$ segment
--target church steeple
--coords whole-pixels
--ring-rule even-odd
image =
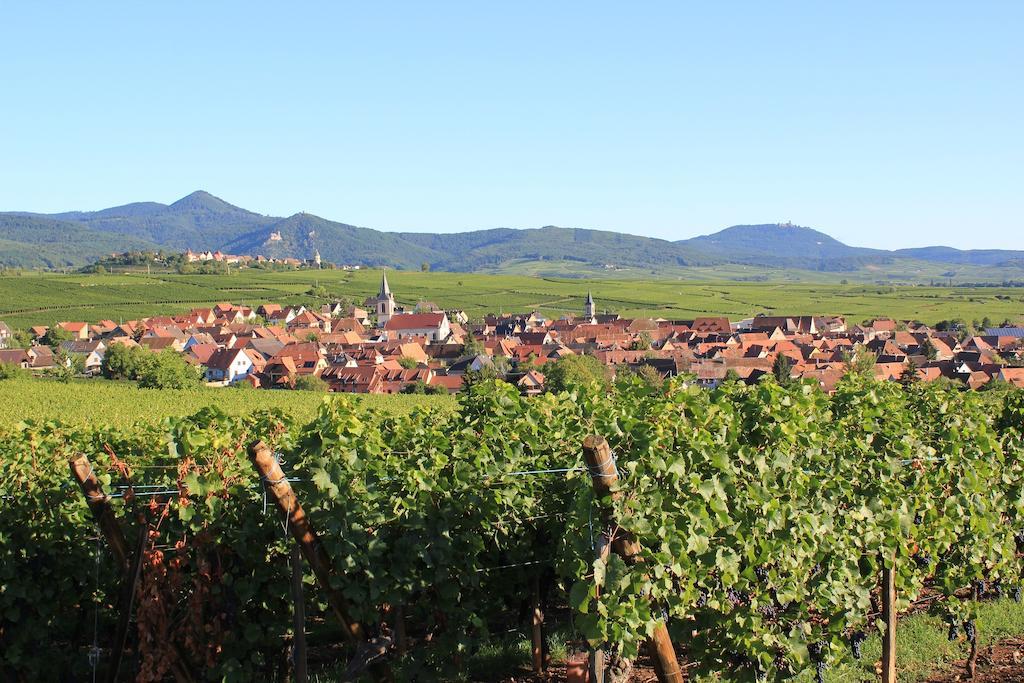
[[[395,314],[396,308],[395,298],[390,289],[386,274],[386,270],[382,270],[382,276],[380,292],[376,298],[376,308],[378,323],[382,326]]]
[[[589,318],[594,318],[596,313],[596,306],[591,292],[588,290],[587,296],[584,309],[584,317]]]

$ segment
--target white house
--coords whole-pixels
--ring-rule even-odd
[[[447,339],[451,333],[451,327],[445,312],[437,313],[403,314],[391,316],[383,327],[388,341],[397,341],[410,338],[425,337],[430,342],[441,342]]]
[[[247,349],[239,349],[225,348],[215,351],[206,363],[205,377],[208,382],[221,382],[229,384],[245,379],[254,370],[254,358]]]

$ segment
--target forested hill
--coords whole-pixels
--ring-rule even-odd
[[[230,253],[309,258],[316,249],[329,262],[416,269],[425,263],[435,270],[461,271],[575,273],[612,272],[626,270],[643,274],[677,272],[681,269],[731,265],[840,273],[883,267],[889,271],[922,273],[921,264],[935,263],[976,268],[991,266],[1024,272],[1024,252],[999,250],[960,251],[946,246],[890,251],[849,246],[815,229],[784,224],[741,225],[703,236],[673,242],[616,232],[551,226],[534,229],[503,228],[444,234],[381,231],[345,224],[302,212],[285,218],[261,215],[231,204],[202,190],[168,205],[144,201],[92,212],[79,211],[54,214],[15,212],[0,213],[0,265],[53,268],[81,266],[111,252],[139,249],[220,250]]]

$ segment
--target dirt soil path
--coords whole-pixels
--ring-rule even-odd
[[[990,646],[981,649],[978,659],[977,674],[974,679],[968,679],[966,672],[966,662],[962,660],[954,663],[926,679],[927,683],[949,683],[972,680],[976,683],[1024,683],[1024,637],[1018,636],[1000,641]]]

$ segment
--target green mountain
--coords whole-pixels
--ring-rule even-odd
[[[427,262],[435,270],[533,273],[547,275],[591,275],[605,273],[688,275],[699,271],[703,277],[759,277],[759,270],[829,273],[829,278],[856,274],[861,280],[920,281],[932,278],[974,280],[1024,279],[1024,252],[997,250],[962,251],[943,246],[889,251],[849,246],[815,229],[785,224],[738,225],[707,235],[675,242],[615,232],[550,226],[537,229],[503,228],[444,234],[382,232],[301,213],[285,218],[266,216],[237,207],[204,191],[197,191],[171,204],[141,202],[90,212],[79,211],[48,215],[19,212],[0,213],[0,265],[55,268],[81,266],[111,252],[141,249],[211,250],[276,257],[310,258],[316,250],[329,262],[410,269]]]
[[[130,250],[147,250],[159,248],[154,242],[125,234],[117,235],[84,227],[79,223],[26,214],[0,214],[0,265],[9,265],[32,268],[57,269],[78,267],[97,260],[112,253]]]

